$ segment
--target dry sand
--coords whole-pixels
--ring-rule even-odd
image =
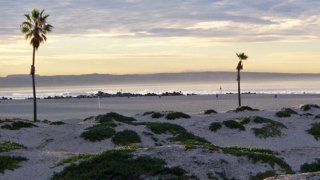
[[[160,99],[152,97],[134,98],[107,98],[102,100],[102,109],[98,109],[95,99],[47,100],[41,100],[39,106],[40,118],[52,120],[62,120],[67,124],[55,126],[42,123],[35,123],[40,127],[21,129],[16,131],[0,129],[0,141],[11,141],[22,144],[28,149],[1,153],[1,155],[14,155],[26,157],[30,160],[21,163],[21,167],[13,171],[6,170],[4,174],[0,174],[0,179],[50,179],[54,172],[62,171],[63,166],[53,168],[54,164],[71,155],[82,153],[96,153],[116,147],[110,139],[92,143],[83,139],[79,136],[86,128],[91,126],[95,123],[93,120],[83,121],[85,117],[114,111],[132,116],[141,122],[168,122],[182,126],[195,135],[204,138],[217,146],[231,146],[254,147],[269,149],[279,153],[278,157],[283,158],[292,168],[295,172],[299,172],[301,165],[307,162],[311,162],[316,158],[320,157],[320,144],[315,138],[305,131],[310,128],[312,123],[320,122],[320,119],[314,119],[314,116],[306,116],[294,115],[289,118],[279,118],[275,116],[276,110],[282,107],[291,107],[300,114],[304,113],[297,105],[304,103],[320,103],[319,95],[280,96],[277,100],[269,95],[244,95],[244,103],[263,111],[251,112],[247,111],[238,113],[232,112],[225,112],[235,107],[236,102],[232,95],[226,95],[225,99],[217,99],[211,96],[165,97]],[[138,155],[147,155],[165,159],[169,166],[180,166],[190,173],[202,179],[207,179],[207,173],[222,172],[229,178],[247,179],[252,175],[272,169],[281,174],[280,168],[275,165],[274,170],[270,165],[258,162],[256,165],[245,157],[238,157],[218,152],[213,153],[203,149],[195,149],[186,151],[179,143],[171,143],[164,141],[161,146],[156,146],[154,141],[143,132],[151,132],[146,126],[136,126],[120,123],[120,126],[116,127],[116,131],[127,129],[135,130],[140,136],[143,142],[138,145],[145,147],[134,153]],[[272,119],[284,124],[289,128],[281,130],[284,134],[280,137],[268,138],[257,138],[250,129],[261,126],[261,124],[251,123],[245,125],[247,131],[240,131],[224,127],[216,132],[212,132],[208,128],[211,122],[220,122],[242,116],[260,116]],[[26,99],[22,101],[9,101],[0,103],[0,115],[3,116],[31,118],[29,103]],[[154,110],[158,111],[167,110],[183,111],[191,115],[192,119],[179,119],[170,122],[164,118],[153,119],[149,116],[141,115],[148,110]],[[202,114],[201,111],[214,108],[222,113],[207,115]],[[320,114],[320,109],[311,109],[310,113],[315,115]],[[166,135],[162,135],[161,139],[166,139]]]

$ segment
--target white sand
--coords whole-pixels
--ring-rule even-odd
[[[110,139],[92,143],[81,138],[80,134],[88,127],[94,124],[94,120],[82,121],[86,116],[114,111],[135,116],[138,121],[170,122],[185,127],[188,131],[209,141],[219,146],[249,146],[270,149],[279,153],[278,157],[282,157],[297,173],[304,162],[312,162],[315,158],[320,157],[320,143],[312,136],[305,131],[310,128],[312,123],[320,122],[320,119],[295,115],[289,118],[275,118],[275,109],[282,107],[292,107],[301,114],[305,113],[296,107],[301,103],[319,103],[320,96],[289,96],[276,99],[267,96],[257,95],[246,95],[250,98],[243,101],[255,108],[265,109],[264,111],[235,113],[227,112],[210,115],[202,115],[200,111],[211,108],[221,111],[227,111],[233,108],[236,101],[230,97],[225,100],[219,100],[219,105],[214,98],[209,96],[175,97],[158,99],[152,98],[125,98],[103,99],[103,109],[97,109],[92,99],[70,100],[42,100],[39,104],[40,117],[44,119],[57,120],[63,119],[66,125],[55,126],[37,122],[38,127],[15,131],[0,129],[0,141],[11,141],[25,145],[28,149],[2,153],[3,154],[27,157],[28,161],[23,162],[21,167],[13,171],[6,170],[4,174],[0,174],[0,179],[49,179],[53,173],[61,171],[64,167],[51,168],[54,164],[71,155],[81,153],[95,153],[116,147]],[[144,126],[135,126],[122,124],[114,129],[118,131],[129,129],[136,131],[142,139],[141,145],[148,148],[135,152],[139,155],[143,154],[165,159],[170,167],[179,166],[202,179],[206,179],[207,172],[225,172],[228,177],[235,177],[241,179],[249,179],[248,173],[254,174],[270,169],[269,165],[260,163],[254,164],[244,157],[237,157],[217,152],[212,153],[206,150],[198,149],[185,151],[182,146],[176,143],[162,142],[163,146],[155,146],[155,142],[143,132],[152,132]],[[265,117],[284,123],[288,128],[281,131],[285,134],[281,137],[263,139],[255,137],[250,128],[261,127],[261,124],[250,123],[246,125],[246,131],[232,130],[224,127],[216,132],[211,132],[208,128],[211,122],[220,122],[242,116],[255,116],[257,115]],[[8,101],[0,103],[0,113],[2,117],[30,117],[28,101]],[[140,115],[148,110],[175,110],[189,113],[193,117],[189,119],[181,119],[170,121],[163,118],[153,119],[148,116]],[[309,113],[320,114],[320,110],[313,109]],[[161,140],[165,140],[167,135],[156,136]],[[279,167],[275,167],[276,171],[280,174]],[[229,162],[222,165],[223,160]]]

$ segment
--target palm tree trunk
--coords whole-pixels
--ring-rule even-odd
[[[238,70],[238,78],[237,76],[238,84],[238,101],[240,107],[241,105],[241,99],[240,86],[240,70]]]
[[[37,120],[37,109],[36,94],[35,79],[35,47],[33,47],[33,57],[31,69],[32,80],[33,86],[33,102],[34,110],[33,108],[34,122],[38,121]]]

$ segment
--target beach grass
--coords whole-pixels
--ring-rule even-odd
[[[12,122],[11,124],[2,125],[1,128],[3,129],[14,130],[18,130],[22,128],[27,128],[38,127],[38,126],[34,124],[29,122],[19,121],[14,121],[16,122]]]
[[[140,156],[136,157],[132,154],[132,150],[119,149],[117,150],[110,150],[97,155],[91,158],[82,161],[76,164],[74,163],[66,167],[60,172],[53,175],[52,180],[71,179],[92,179],[94,176],[94,179],[138,179],[152,177],[157,177],[159,180],[162,177],[168,177],[174,179],[181,178],[182,180],[185,176],[186,171],[178,167],[174,167],[168,168],[165,161],[157,158],[153,158],[148,156]]]
[[[247,106],[240,106],[238,107],[233,111],[236,112],[251,111],[259,111],[259,109],[255,109],[251,107]]]
[[[83,132],[80,136],[86,140],[88,140],[92,142],[101,141],[105,139],[111,138],[115,133],[116,133],[114,129],[109,126],[109,123],[104,123],[100,124],[97,124],[91,127],[87,128],[85,132]]]
[[[275,153],[269,150],[262,149],[256,148],[236,147],[221,147],[222,151],[227,154],[231,154],[237,156],[244,156],[253,161],[253,163],[260,162],[266,163],[270,165],[273,169],[276,164],[286,173],[289,174],[293,174],[294,172],[288,164],[283,160],[279,158],[274,155]]]
[[[300,172],[304,173],[309,172],[315,172],[320,171],[320,158],[316,159],[315,160],[315,161],[311,163],[304,163],[302,166],[301,164],[300,171]]]
[[[213,122],[215,123],[211,123],[209,127],[209,130],[213,131],[214,132],[215,132],[221,128],[222,128],[222,124],[218,122]]]
[[[187,119],[191,118],[191,116],[182,112],[169,112],[166,116],[165,118],[168,120],[173,120],[182,118]]]
[[[5,156],[1,155],[0,158],[0,173],[4,173],[5,170],[12,170],[12,171],[20,167],[20,163],[24,161],[29,160],[27,158],[18,156]]]
[[[291,115],[297,115],[298,113],[290,108],[284,108],[280,110],[281,111],[276,112],[276,116],[280,118],[289,117],[291,117]]]
[[[266,178],[275,176],[276,174],[276,172],[274,171],[264,171],[266,172],[261,172],[256,174],[255,176],[251,176],[250,179],[251,180],[262,180]]]
[[[234,120],[225,120],[227,121],[223,121],[223,125],[224,125],[229,128],[232,129],[237,129],[241,131],[245,131],[245,127],[241,124],[238,122]]]
[[[96,121],[100,123],[110,123],[114,121],[115,121],[127,124],[131,124],[135,121],[137,120],[134,118],[125,116],[114,112],[112,112],[102,115],[100,115],[96,116]]]
[[[308,111],[312,109],[313,108],[320,109],[320,106],[316,104],[303,104],[305,105],[301,105],[300,108],[300,109],[304,111]]]
[[[119,145],[128,145],[136,143],[140,143],[141,142],[141,138],[140,137],[135,131],[129,130],[123,130],[125,131],[117,132],[112,138],[112,140],[114,144]]]
[[[311,128],[307,130],[308,133],[314,136],[314,137],[317,141],[320,137],[320,123],[315,123],[311,125]]]
[[[66,124],[62,121],[53,121],[55,122],[50,122],[49,125],[62,125]]]
[[[8,152],[14,150],[22,149],[26,149],[26,147],[20,144],[14,142],[8,141],[1,141],[0,144],[0,152]]]
[[[204,113],[205,114],[216,114],[218,112],[213,109],[207,109],[209,110],[205,110]]]

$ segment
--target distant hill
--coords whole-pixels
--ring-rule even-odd
[[[187,72],[185,73],[170,73],[148,74],[136,74],[122,75],[100,74],[74,75],[43,76],[36,76],[36,82],[37,86],[69,86],[86,85],[109,84],[145,84],[154,83],[152,84],[161,83],[169,83],[202,82],[231,82],[236,80],[236,72]],[[270,81],[275,80],[279,81],[302,80],[304,79],[309,80],[320,80],[320,74],[298,74],[276,73],[268,73],[246,72],[242,72],[242,79],[246,81]],[[9,76],[0,78],[0,88],[19,87],[23,87],[30,86],[31,81],[31,77],[28,75],[10,75]]]

